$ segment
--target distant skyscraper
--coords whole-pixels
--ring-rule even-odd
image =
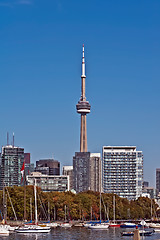
[[[98,191],[98,193],[101,189],[101,178],[102,174],[101,167],[101,154],[99,153],[90,153],[90,159],[89,163],[90,161],[89,168],[89,182],[90,182],[89,184],[90,190],[94,191]]]
[[[135,146],[104,146],[103,149],[103,165],[102,169],[103,173],[102,175],[103,185],[103,191],[106,193],[114,193],[120,196],[121,197],[128,198],[129,200],[134,199],[136,199],[142,195],[143,172],[143,156],[142,151],[137,151]]]
[[[30,153],[24,153],[24,158],[25,164],[30,164]]]
[[[96,153],[84,152],[85,153],[80,152],[76,152],[74,157],[73,158],[74,179],[73,184],[74,182],[74,190],[77,192],[87,191],[89,190],[94,191],[98,191],[98,193],[101,189],[101,162],[100,153]]]
[[[56,160],[52,159],[45,159],[37,161],[36,162],[36,166],[35,171],[37,172],[41,172],[42,174],[51,175],[60,175],[60,162]]]
[[[89,180],[90,176],[89,172],[89,168],[90,152],[76,152],[74,157],[73,158],[73,164],[74,182],[74,190],[77,192],[81,192],[90,190],[90,182]]]
[[[158,191],[159,193],[160,191],[160,168],[157,168],[156,171],[156,188]]]
[[[81,97],[77,105],[76,104],[77,112],[77,113],[81,114],[81,118],[80,137],[80,152],[76,152],[74,157],[73,158],[73,175],[74,190],[77,192],[88,191],[86,190],[100,191],[100,178],[101,170],[100,172],[101,160],[99,156],[99,155],[94,154],[94,155],[87,151],[87,134],[86,119],[86,115],[91,112],[90,111],[91,106],[90,105],[88,101],[86,101],[85,90],[85,78],[86,80],[85,69],[84,48],[84,44],[83,47],[82,67],[81,84]]]
[[[149,187],[149,182],[145,181],[143,181],[142,188],[143,189],[147,187]]]
[[[25,167],[25,174],[26,176],[30,174],[30,173],[34,171],[34,164],[32,163],[31,165],[30,160],[30,153],[24,153],[24,157]]]
[[[20,186],[21,184],[21,168],[23,164],[24,160],[24,148],[22,148],[16,147],[12,145],[2,146],[1,160],[0,173],[1,171],[0,178],[0,189],[2,189],[4,184],[6,186],[11,186],[15,185]]]

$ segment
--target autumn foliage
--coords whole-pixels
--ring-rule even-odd
[[[47,220],[49,215],[51,220],[64,220],[65,216],[65,204],[66,206],[66,218],[69,220],[90,220],[92,216],[93,220],[99,219],[100,215],[100,194],[97,192],[93,192],[91,191],[75,194],[71,192],[42,192],[40,188],[37,188],[38,217],[39,219],[43,220]],[[116,208],[115,212],[117,221],[119,219],[132,219],[151,218],[151,200],[148,198],[141,197],[133,201],[129,201],[116,195],[116,202],[115,204]],[[19,187],[15,186],[13,187],[8,187],[8,191],[14,208],[18,219],[23,221],[24,211],[24,187]],[[102,220],[113,219],[113,194],[106,194],[102,194],[101,208]],[[26,186],[26,209],[27,219],[30,220],[31,218],[31,212],[32,214],[32,219],[34,219],[34,191],[33,186]],[[15,219],[11,204],[6,190],[5,193],[7,196],[7,215],[8,219]],[[3,213],[3,193],[4,192],[0,191],[0,209]],[[152,202],[154,211],[156,212],[157,206],[154,202]]]

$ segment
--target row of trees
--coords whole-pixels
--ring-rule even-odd
[[[85,220],[94,219],[99,219],[100,213],[100,194],[97,192],[93,192],[91,191],[74,194],[71,192],[42,192],[40,188],[37,188],[37,193],[38,213],[39,219],[47,220],[48,217],[54,220],[64,220],[65,216],[65,205],[67,210],[67,217],[71,220],[79,220],[77,219]],[[141,197],[136,200],[129,201],[116,195],[115,198],[115,202],[116,210],[115,208],[116,219],[132,219],[151,218],[151,200],[148,198]],[[15,219],[10,200],[11,199],[14,208],[18,219],[23,221],[24,215],[24,187],[19,187],[16,186],[12,187],[7,187],[10,197],[7,197],[7,215],[8,219]],[[113,219],[113,194],[102,194],[102,207],[101,211],[102,215],[102,219]],[[26,186],[26,215],[27,219],[34,219],[34,190],[33,186]],[[3,193],[4,192],[0,191],[0,207],[1,213],[3,210]],[[152,204],[153,209],[153,213],[155,213],[157,209],[157,205],[154,201]],[[4,193],[7,195],[7,191]]]

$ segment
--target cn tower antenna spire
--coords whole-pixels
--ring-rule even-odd
[[[85,64],[84,51],[84,43],[83,45],[83,50],[82,63],[82,76],[80,77],[86,77],[85,74]]]

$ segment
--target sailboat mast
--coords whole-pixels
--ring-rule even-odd
[[[35,181],[34,188],[35,202],[35,224],[38,224],[37,209],[37,200],[36,187],[36,178]]]
[[[48,200],[48,221],[50,221],[50,202]]]
[[[5,187],[4,185],[3,188],[3,218],[5,223],[6,221],[6,214],[7,216],[6,211],[7,213],[6,208],[7,210],[6,200]]]
[[[30,219],[32,222],[32,198],[30,198]]]
[[[113,215],[114,225],[115,223],[115,194],[113,197]]]
[[[151,199],[151,221],[152,219],[152,197]]]
[[[66,204],[65,206],[65,223],[66,221]]]
[[[100,222],[102,217],[101,216],[101,190],[100,193]]]
[[[91,222],[92,220],[92,205],[91,207]]]
[[[26,178],[25,169],[24,172],[24,220],[26,220]]]
[[[56,210],[54,205],[54,222],[56,219]]]

